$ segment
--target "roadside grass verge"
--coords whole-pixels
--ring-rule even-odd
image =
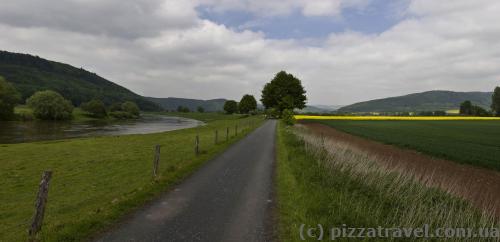
[[[300,128],[286,128],[280,124],[278,131],[278,169],[277,173],[279,224],[280,241],[302,241],[299,235],[299,229],[302,223],[309,227],[317,227],[318,223],[325,227],[324,240],[331,240],[330,227],[379,228],[418,228],[428,225],[432,234],[436,228],[489,228],[498,224],[492,216],[482,213],[465,201],[419,182],[413,176],[403,175],[380,164],[376,159],[344,143],[336,142],[315,136]],[[365,241],[398,241],[402,238],[393,237],[391,238],[365,238]],[[454,238],[453,241],[495,241],[496,239],[481,238],[465,239]],[[337,238],[337,241],[352,241],[354,238]],[[413,237],[405,240],[414,241],[420,239]],[[308,238],[308,241],[317,241],[317,238]]]
[[[452,160],[457,162],[491,169],[500,170],[500,121],[339,121],[302,121],[305,122],[315,122],[327,125],[341,131],[351,134],[404,148],[411,149],[436,157]]]
[[[27,229],[34,211],[34,203],[39,181],[44,170],[53,170],[53,177],[49,191],[48,202],[42,231],[39,237],[40,241],[82,241],[117,222],[120,218],[159,194],[166,191],[201,166],[204,162],[213,158],[262,123],[263,119],[259,116],[240,119],[224,119],[221,115],[218,120],[210,121],[206,125],[195,128],[153,134],[89,138],[29,143],[0,145],[0,241],[25,241],[27,237]],[[160,178],[153,182],[152,177],[153,151],[156,144],[161,145],[161,158],[159,168]],[[199,134],[201,154],[197,157],[194,153],[194,139]],[[219,145],[214,145],[214,131],[219,130]],[[225,143],[225,129],[230,128],[230,141]],[[234,126],[239,124],[239,135],[234,137]]]

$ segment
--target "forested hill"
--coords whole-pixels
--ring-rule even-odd
[[[441,91],[428,91],[428,92],[409,94],[409,95],[380,99],[357,103],[343,107],[338,110],[340,112],[392,112],[431,111],[459,109],[460,103],[469,99],[474,104],[482,107],[486,109],[490,109],[492,94],[492,92],[463,92]]]
[[[132,101],[137,103],[142,110],[149,111],[160,110],[159,106],[143,97],[123,87],[105,79],[95,74],[80,68],[76,68],[70,65],[47,60],[36,56],[0,51],[0,75],[13,84],[21,93],[24,100],[37,91],[50,89],[58,92],[71,101],[77,106],[94,98],[98,98],[108,105],[115,102]]]

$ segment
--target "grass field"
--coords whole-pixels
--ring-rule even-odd
[[[232,116],[207,114],[208,124],[201,127],[155,134],[75,139],[43,142],[0,145],[0,241],[25,241],[27,236],[27,228],[34,210],[34,203],[39,181],[44,170],[53,170],[53,177],[49,191],[48,205],[45,215],[45,221],[40,237],[41,241],[69,241],[82,240],[110,225],[126,213],[139,206],[156,195],[167,190],[174,184],[188,175],[205,162],[220,153],[262,122],[262,118],[257,116],[246,118]],[[152,179],[152,171],[153,149],[156,144],[161,144],[160,178],[155,183]],[[200,137],[201,155],[194,156],[194,139],[198,133]],[[214,132],[219,129],[220,144],[214,145]],[[230,141],[225,143],[225,127],[230,127]],[[234,127],[239,124],[239,135],[234,137]]]
[[[434,156],[473,165],[500,170],[500,121],[369,121],[347,120],[316,120],[312,122],[319,122],[330,126],[345,132],[375,140],[385,143],[415,150]]]
[[[378,226],[389,228],[417,228],[427,224],[433,229],[441,227],[462,227],[466,228],[489,227],[497,223],[488,216],[484,216],[477,210],[464,201],[440,191],[420,184],[408,176],[402,176],[395,172],[387,171],[371,158],[347,145],[333,142],[327,142],[306,132],[281,126],[278,135],[278,169],[277,173],[279,226],[280,241],[301,241],[299,230],[302,224],[307,228],[316,228],[314,235],[319,236],[317,224],[323,225],[325,234],[322,241],[332,241],[329,228],[333,227],[378,228]],[[402,238],[371,238],[362,241],[400,241]],[[317,237],[311,238],[306,236],[307,241],[318,241]],[[492,241],[488,239],[476,238],[472,241]],[[334,241],[353,241],[353,239],[338,239]],[[404,241],[414,241],[419,239],[413,238]],[[468,241],[457,239],[452,241]]]

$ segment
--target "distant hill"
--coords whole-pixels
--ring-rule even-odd
[[[342,106],[338,105],[307,105],[304,109],[300,110],[296,110],[296,112],[301,113],[331,113],[335,111]]]
[[[346,105],[312,105],[319,108],[328,110],[335,111],[345,106]]]
[[[338,110],[340,112],[392,112],[431,111],[459,109],[460,103],[466,100],[470,100],[474,104],[490,110],[492,92],[464,92],[442,91],[429,91],[427,92],[418,93],[395,97],[374,100],[357,103],[343,107]]]
[[[133,101],[137,103],[142,110],[149,111],[159,110],[158,105],[135,93],[119,85],[109,81],[95,74],[80,68],[76,68],[70,65],[47,60],[36,56],[0,51],[0,75],[13,84],[19,90],[22,95],[23,101],[37,91],[50,89],[60,93],[66,98],[72,101],[74,105],[78,106],[83,102],[89,101],[93,98],[98,98],[108,105],[114,102]]]
[[[186,107],[190,109],[190,111],[196,111],[199,106],[203,107],[206,112],[214,112],[223,111],[223,107],[226,99],[199,100],[195,99],[179,98],[172,97],[166,98],[158,98],[148,97],[147,99],[157,104],[164,109],[170,111],[175,111],[180,106]]]

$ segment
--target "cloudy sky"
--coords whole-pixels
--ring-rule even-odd
[[[359,101],[429,90],[490,91],[500,83],[500,0],[458,0],[448,1],[426,0],[160,0],[0,0],[0,49],[36,55],[87,69],[143,95],[158,97],[183,97],[208,99],[221,97],[239,99],[245,92],[259,96],[263,85],[281,70],[289,71],[301,79],[308,93],[309,104],[348,104]]]

